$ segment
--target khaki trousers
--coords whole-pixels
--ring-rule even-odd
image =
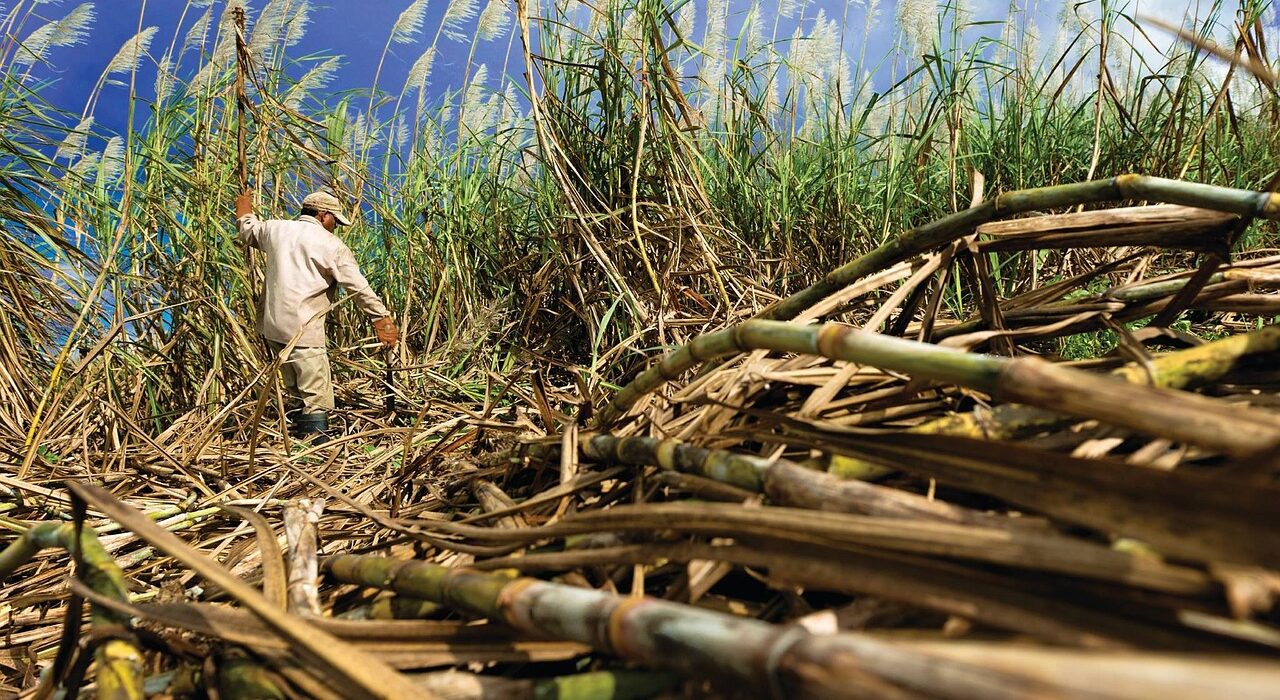
[[[288,396],[303,403],[303,412],[310,413],[333,410],[335,405],[329,362],[326,347],[295,347],[281,364],[281,371]],[[267,344],[274,355],[279,356],[286,346],[268,339]]]

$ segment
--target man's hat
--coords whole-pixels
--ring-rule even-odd
[[[314,209],[318,211],[327,211],[332,213],[340,224],[346,226],[350,226],[351,222],[342,211],[341,206],[337,198],[333,195],[327,192],[320,191],[307,195],[302,202],[302,207],[307,208]]]

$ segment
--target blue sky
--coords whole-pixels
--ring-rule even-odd
[[[101,73],[116,51],[143,26],[159,26],[150,54],[158,59],[176,34],[180,39],[203,11],[184,11],[186,0],[96,0],[96,20],[89,42],[78,46],[53,49],[48,56],[51,65],[39,67],[36,74],[56,81],[43,93],[53,104],[78,114]],[[341,55],[344,61],[329,90],[367,88],[372,82],[390,30],[410,0],[312,0],[316,7],[304,39],[288,53],[294,58],[312,54]],[[411,66],[429,44],[451,0],[431,0],[427,5],[424,28],[412,45],[392,45],[382,70],[379,86],[395,95],[403,84]],[[460,86],[470,48],[470,44],[441,37],[429,94]],[[849,22],[846,46],[854,52],[861,43],[865,13],[862,5],[841,0],[808,0],[804,8],[807,26],[821,9],[831,19]],[[119,131],[125,118],[127,87],[107,85],[95,111],[97,126]],[[879,31],[873,33],[866,53],[874,61],[888,52],[892,39],[893,3],[881,1]],[[506,35],[478,46],[474,61],[488,63],[491,80],[501,68],[508,45],[519,46]],[[741,25],[751,0],[729,0],[729,41]],[[138,76],[141,94],[148,95],[155,75],[154,62],[144,60]],[[65,0],[42,7],[45,18],[59,18],[82,0]],[[767,22],[777,13],[777,0],[762,0],[761,6]],[[797,20],[782,20],[777,33],[779,37],[789,36]],[[706,0],[692,0],[698,12],[699,32],[705,19]],[[524,67],[515,55],[508,68],[518,79]],[[262,9],[268,0],[250,1],[251,15]],[[215,0],[215,18],[226,0]],[[39,24],[31,22],[19,34],[24,35]],[[190,76],[190,55],[183,75]],[[473,0],[481,10],[487,0]],[[976,0],[998,4],[1001,0]],[[474,19],[466,26],[475,27]]]
[[[138,31],[139,25],[160,27],[151,53],[158,57],[177,31],[180,37],[197,21],[200,12],[190,10],[179,26],[186,0],[147,0],[144,14],[144,0],[99,0],[94,31],[90,43],[51,52],[52,67],[46,74],[58,81],[44,93],[53,104],[79,112],[88,93],[115,52]],[[343,56],[342,67],[330,87],[336,90],[369,87],[391,28],[409,0],[320,0],[309,24],[304,40],[289,52],[294,58],[315,54]],[[425,47],[425,41],[409,46],[392,46],[379,82],[394,89],[403,83],[411,64]],[[100,124],[123,124],[127,90],[124,86],[107,87],[96,115]],[[455,42],[443,42],[439,67],[443,68],[465,61],[467,48]],[[438,27],[446,2],[428,3],[426,28]],[[154,63],[144,61],[138,80],[147,92],[155,76]],[[51,7],[50,17],[59,17],[74,0],[64,0],[61,7]],[[252,10],[261,9],[266,0],[249,3]],[[219,0],[214,5],[215,18],[225,3]]]
[[[88,42],[78,46],[53,49],[48,56],[52,65],[39,67],[37,75],[55,80],[43,94],[55,105],[77,114],[112,55],[143,26],[159,26],[150,54],[159,58],[175,36],[180,39],[203,11],[190,9],[183,18],[186,0],[96,0],[97,17]],[[294,58],[310,55],[342,55],[343,65],[328,89],[333,90],[367,88],[371,83],[392,26],[411,0],[312,0],[316,7],[304,39],[288,53]],[[398,93],[412,64],[430,42],[452,0],[430,0],[422,30],[412,44],[391,46],[379,84],[393,94]],[[841,0],[808,0],[803,12],[809,24],[820,9],[830,18],[845,23],[845,50],[854,56],[861,52],[866,3]],[[460,86],[470,48],[469,42],[440,38],[430,93]],[[871,69],[891,51],[896,32],[894,0],[880,0],[879,20],[864,49]],[[94,112],[98,126],[117,132],[123,125],[127,106],[125,86],[107,85]],[[1045,47],[1052,41],[1061,0],[1017,0],[1036,17]],[[1187,0],[1130,0],[1138,11],[1179,22],[1189,6]],[[474,61],[488,63],[491,77],[501,69],[509,34],[478,45]],[[976,20],[1003,20],[1007,13],[1008,0],[968,0]],[[752,0],[729,0],[730,43]],[[82,0],[62,0],[38,7],[49,19],[62,16]],[[144,60],[138,77],[141,93],[149,96],[155,73],[153,61]],[[777,14],[779,5],[802,0],[762,0],[761,7],[767,21]],[[782,20],[777,36],[788,37],[797,20]],[[693,0],[701,24],[705,18],[707,0]],[[267,0],[250,1],[251,14],[263,8]],[[521,62],[514,59],[508,69],[519,77]],[[17,33],[24,36],[39,23],[33,21]],[[214,1],[215,19],[226,0]],[[487,0],[472,0],[480,11]],[[1197,0],[1190,0],[1191,13],[1196,14]],[[190,56],[183,74],[190,77]],[[467,23],[468,31],[475,26],[474,18]]]

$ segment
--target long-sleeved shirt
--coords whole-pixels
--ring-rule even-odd
[[[261,220],[251,213],[238,219],[239,238],[243,243],[261,249],[266,255],[265,292],[258,309],[258,330],[266,339],[280,343],[288,343],[300,332],[297,347],[325,347],[325,319],[339,287],[355,297],[356,305],[373,319],[389,316],[389,312],[363,275],[349,247],[327,230],[312,216],[302,216],[296,220]]]

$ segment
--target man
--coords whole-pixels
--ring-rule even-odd
[[[319,191],[304,197],[298,220],[259,220],[253,213],[252,194],[246,191],[235,201],[240,241],[263,251],[266,257],[265,292],[258,309],[258,328],[272,352],[278,355],[297,338],[293,349],[280,366],[289,395],[302,403],[302,411],[293,422],[295,434],[300,438],[323,443],[328,426],[328,412],[334,409],[334,397],[326,348],[325,319],[339,286],[355,297],[356,305],[372,319],[377,339],[388,347],[398,341],[398,329],[387,308],[362,274],[350,248],[332,233],[338,225],[351,225],[334,195]]]

